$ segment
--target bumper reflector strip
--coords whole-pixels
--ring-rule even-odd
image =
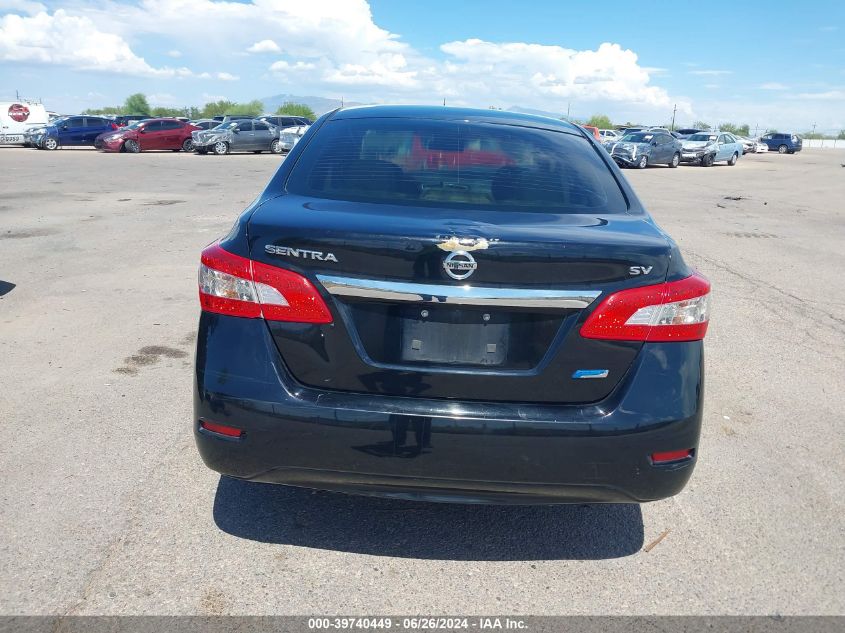
[[[243,430],[236,428],[204,420],[200,420],[200,427],[205,430],[210,432],[229,437],[239,438],[244,434]]]
[[[667,463],[687,460],[692,458],[693,453],[693,449],[686,449],[682,450],[670,451],[665,452],[653,453],[651,457],[653,464],[663,464]]]

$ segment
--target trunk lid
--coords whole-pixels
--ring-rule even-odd
[[[645,216],[562,214],[531,212],[477,212],[345,202],[286,195],[263,204],[250,220],[251,259],[301,272],[317,284],[336,318],[334,324],[322,326],[272,322],[270,326],[281,355],[294,377],[304,385],[334,390],[418,397],[520,402],[591,402],[605,397],[626,373],[642,343],[589,340],[578,335],[579,325],[602,296],[625,287],[658,283],[666,277],[672,245]],[[607,371],[606,378],[585,380],[574,376],[585,370]],[[455,277],[450,275],[443,263],[449,259]]]

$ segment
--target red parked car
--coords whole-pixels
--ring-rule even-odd
[[[588,133],[592,134],[595,139],[600,142],[603,140],[597,127],[589,125],[580,126],[588,132]]]
[[[95,138],[95,148],[110,152],[127,152],[134,153],[149,150],[193,151],[193,143],[191,133],[200,128],[173,118],[161,118],[139,121],[117,130],[104,133]]]
[[[468,139],[461,143],[450,139],[448,143],[440,139],[435,139],[424,147],[419,137],[414,135],[409,155],[402,162],[405,168],[416,169],[450,169],[476,167],[500,167],[512,164],[512,160],[502,151],[501,147],[492,145],[488,142],[483,143],[479,140]]]

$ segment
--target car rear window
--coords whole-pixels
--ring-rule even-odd
[[[586,139],[570,133],[508,125],[419,119],[372,119],[329,120],[311,141],[294,167],[287,181],[287,190],[292,193],[321,198],[415,206],[505,208],[537,211],[627,213],[627,203],[611,171]]]

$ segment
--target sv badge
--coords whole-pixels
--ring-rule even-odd
[[[629,269],[629,274],[633,276],[641,275],[645,275],[649,274],[652,270],[654,266],[630,266]]]

